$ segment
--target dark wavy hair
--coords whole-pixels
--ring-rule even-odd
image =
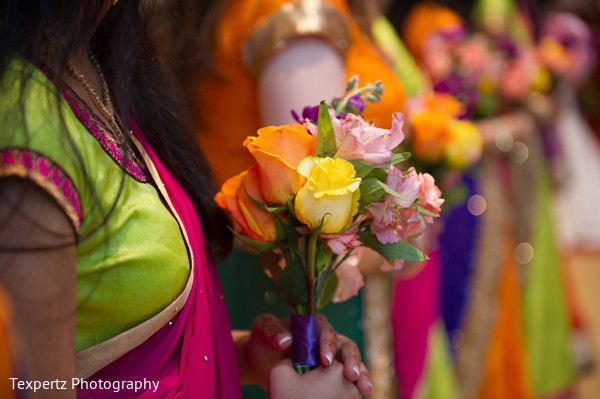
[[[102,19],[99,18],[109,5],[109,0],[0,0],[0,78],[2,78],[15,51],[34,62],[43,60],[47,73],[56,78],[65,72],[68,61],[79,51],[89,45],[97,56],[118,106],[118,112],[128,132],[128,114],[138,124],[151,146],[187,191],[195,205],[202,222],[208,247],[214,256],[225,255],[231,248],[232,238],[228,228],[228,219],[216,206],[213,200],[214,188],[212,172],[201,154],[181,112],[182,104],[178,99],[172,84],[156,60],[152,43],[147,32],[153,4],[145,0],[123,0],[109,9]],[[64,83],[55,78],[55,83],[60,89]]]

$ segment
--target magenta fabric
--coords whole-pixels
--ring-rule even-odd
[[[193,204],[186,193],[148,145],[137,130],[135,135],[141,142],[154,164],[177,213],[181,219],[190,240],[190,258],[195,270],[193,286],[186,304],[171,321],[145,342],[86,380],[90,387],[78,391],[78,398],[133,398],[242,398],[237,361],[229,322],[216,267],[212,258],[206,251],[200,221]],[[100,383],[103,381],[159,381],[156,393],[153,388],[141,391],[106,389],[92,388],[93,382]]]
[[[398,386],[399,397],[406,399],[412,398],[425,370],[429,333],[439,314],[439,287],[440,257],[437,251],[429,254],[430,259],[418,274],[408,279],[399,279],[395,282],[392,300],[392,321],[395,356],[395,364]]]

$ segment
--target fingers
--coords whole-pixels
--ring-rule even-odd
[[[255,320],[252,326],[252,334],[258,338],[265,346],[275,350],[288,350],[291,346],[292,338],[288,328],[284,324],[282,321],[273,315],[269,314],[260,314]]]
[[[298,375],[294,369],[291,360],[286,358],[276,364],[270,374],[269,379],[268,390],[270,399],[314,399],[318,398],[343,399],[359,399],[361,394],[357,386],[353,383],[347,380],[343,375],[343,365],[335,360],[330,367],[325,367],[321,366],[302,375]]]
[[[364,363],[361,363],[360,370],[360,376],[357,382],[356,381],[356,385],[361,395],[368,395],[372,393],[373,387],[370,378],[370,374]]]
[[[337,347],[337,335],[335,331],[324,315],[319,315],[320,337],[320,353],[321,363],[326,366],[330,366],[333,362],[335,355]]]
[[[344,375],[348,380],[353,381],[358,381],[361,373],[360,367],[361,365],[361,357],[357,345],[352,341],[344,337],[343,338],[340,343],[341,345],[339,353],[340,355],[340,360],[344,365]]]

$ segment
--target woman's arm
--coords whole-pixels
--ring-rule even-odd
[[[20,379],[28,381],[66,381],[65,387],[71,387],[71,380],[75,375],[76,260],[75,232],[69,219],[49,195],[35,184],[19,178],[0,179],[0,278],[10,296],[13,306],[14,326],[18,342],[15,355],[19,363]],[[27,397],[46,398],[75,398],[76,392],[71,390],[41,389],[34,394],[31,390],[27,391]]]

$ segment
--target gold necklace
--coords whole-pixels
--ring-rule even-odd
[[[123,134],[119,126],[116,121],[115,115],[110,97],[110,93],[107,82],[97,59],[90,50],[89,53],[90,59],[100,78],[102,94],[104,98],[103,102],[95,91],[83,76],[72,63],[68,63],[67,68],[75,80],[77,80],[84,89],[96,107],[108,121],[117,137],[121,143],[125,142]]]

